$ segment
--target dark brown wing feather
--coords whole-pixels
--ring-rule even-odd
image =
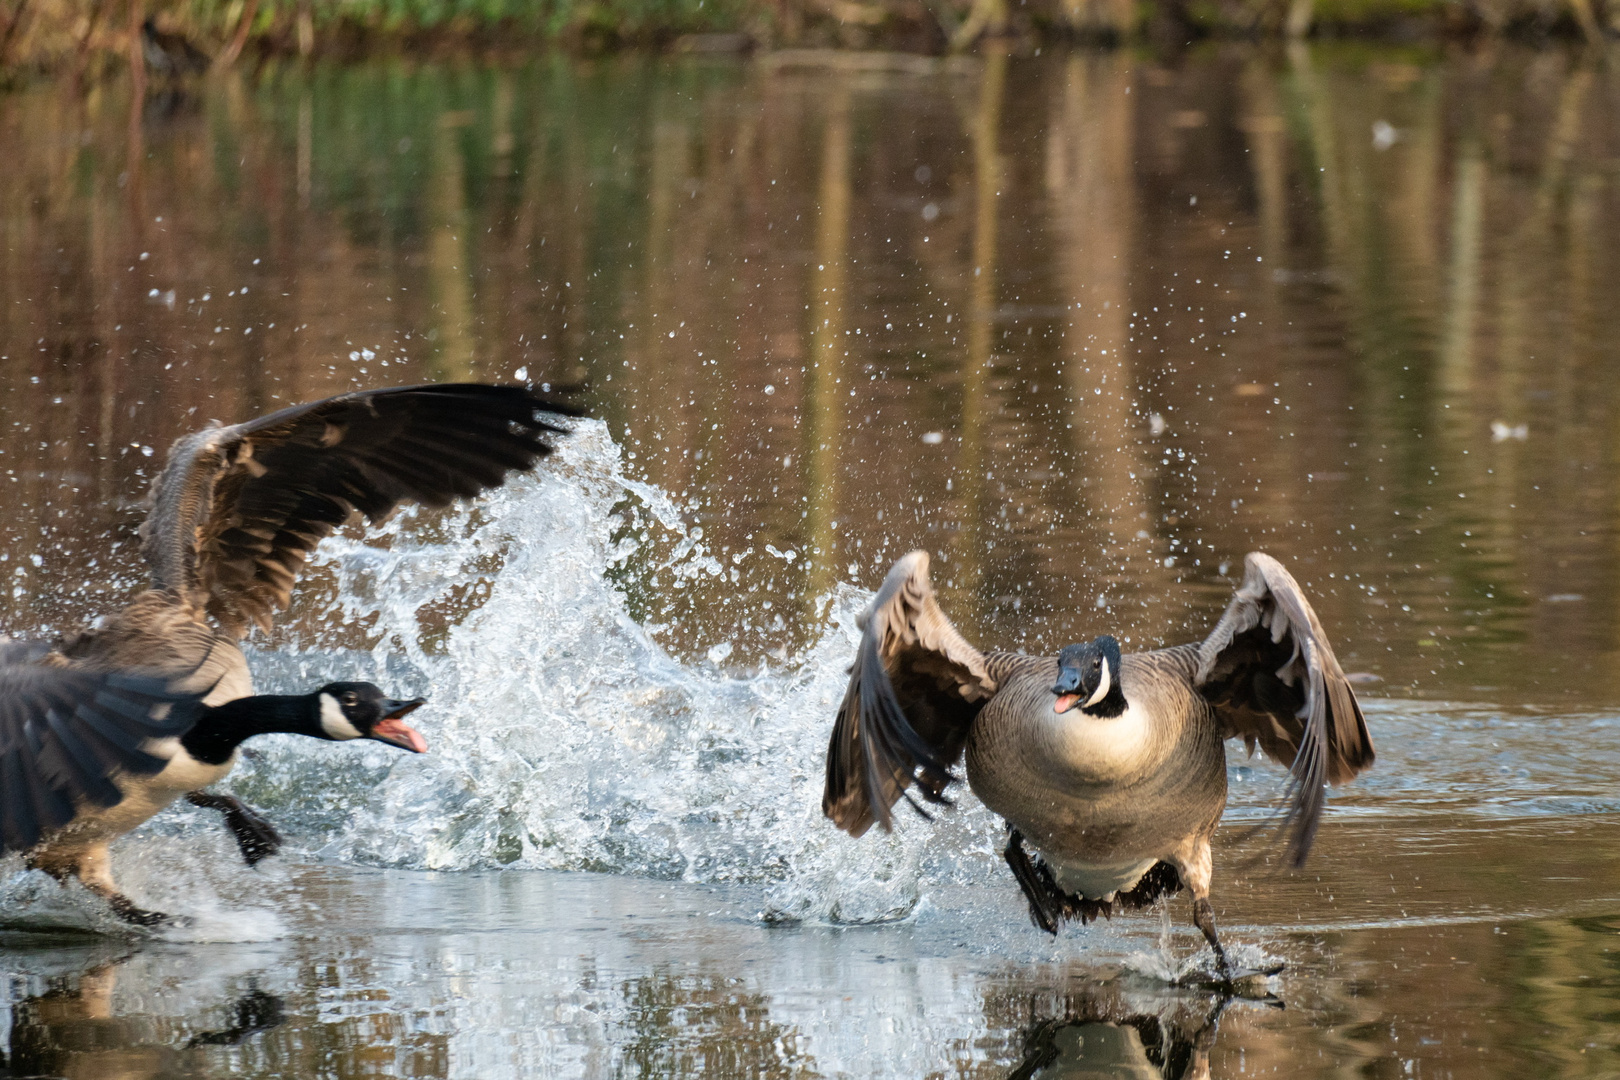
[[[1284,824],[1290,830],[1289,853],[1294,866],[1304,863],[1325,805],[1325,785],[1346,782],[1374,763],[1374,750],[1363,714],[1315,614],[1295,580],[1278,561],[1262,553],[1251,553],[1245,559],[1245,578],[1220,621],[1200,646],[1195,684],[1214,707],[1226,737],[1242,737],[1252,753],[1255,746],[1293,772]]]
[[[308,553],[358,510],[375,522],[407,499],[436,507],[500,484],[510,472],[530,469],[552,449],[552,440],[568,430],[542,419],[541,413],[578,415],[574,409],[520,387],[450,383],[360,392],[293,407],[243,424],[202,430],[178,440],[153,491],[153,508],[142,528],[143,552],[152,571],[154,586],[200,603],[230,632],[240,636],[252,622],[267,627],[275,610],[284,607]]]
[[[168,763],[147,751],[148,741],[184,733],[200,715],[193,696],[172,693],[166,680],[118,672],[92,672],[74,668],[8,663],[0,667],[0,853],[27,850],[52,831],[70,822],[84,806],[108,807],[123,798],[114,778],[126,774],[154,774]],[[7,660],[19,660],[26,654],[20,647],[4,649]]]
[[[917,550],[897,561],[861,621],[863,634],[829,745],[823,808],[827,817],[853,836],[861,836],[874,822],[892,828],[892,808],[912,784],[931,802],[944,802],[943,792],[953,778],[949,769],[959,759],[971,722],[998,686],[987,670],[985,657],[963,639],[937,605],[928,575],[929,555]]]

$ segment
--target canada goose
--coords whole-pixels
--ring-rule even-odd
[[[18,641],[0,653],[28,687],[54,666],[82,680],[134,672],[163,679],[175,701],[189,694],[209,708],[252,697],[252,682],[238,640],[252,624],[268,627],[274,610],[287,604],[296,576],[309,552],[358,510],[375,522],[407,499],[437,507],[502,483],[509,472],[530,469],[553,448],[547,438],[567,433],[539,414],[577,412],[521,387],[450,383],[359,392],[292,407],[239,425],[209,427],[178,439],[151,490],[152,507],[139,532],[152,586],[118,612],[55,646]],[[268,823],[233,798],[198,791],[228,774],[240,739],[271,730],[307,731],[309,703],[326,698],[255,699],[167,736],[141,730],[161,704],[149,686],[114,711],[136,727],[86,714],[81,730],[61,723],[62,709],[48,710],[55,690],[0,702],[0,716],[10,715],[10,734],[33,747],[7,758],[1,780],[7,812],[27,815],[25,796],[43,782],[28,770],[68,771],[75,778],[61,791],[74,807],[69,818],[58,801],[49,813],[37,812],[38,829],[31,843],[25,815],[4,846],[25,851],[27,862],[60,878],[74,874],[134,922],[135,907],[118,893],[108,869],[107,845],[186,793],[195,804],[220,809],[250,865],[279,847],[280,839]],[[337,711],[322,715],[328,737],[373,736],[395,730],[384,722],[369,728],[354,719],[340,696]],[[53,724],[78,765],[66,766],[37,748],[38,724]],[[99,684],[80,682],[61,707],[98,700]],[[117,753],[93,741],[74,747],[93,728]],[[421,750],[412,732],[391,741]]]
[[[1346,782],[1373,763],[1374,752],[1362,713],[1314,613],[1293,577],[1268,554],[1248,554],[1243,583],[1204,642],[1123,656],[1114,636],[1066,647],[1055,657],[979,652],[960,635],[936,603],[924,551],[899,559],[860,621],[863,635],[829,745],[823,810],[836,825],[858,838],[874,823],[891,828],[893,805],[915,785],[925,800],[943,804],[953,765],[965,755],[970,788],[1010,826],[1005,858],[1028,900],[1032,922],[1053,935],[1067,917],[1087,921],[1188,887],[1193,895],[1193,920],[1216,955],[1223,981],[1232,973],[1216,932],[1209,894],[1212,872],[1211,839],[1226,802],[1225,738],[1239,738],[1292,770],[1286,815],[1291,863],[1298,867],[1309,851],[1325,801],[1325,784]]]
[[[403,722],[424,700],[395,701],[369,682],[332,683],[306,695],[262,695],[242,697],[208,708],[197,696],[173,693],[167,681],[129,672],[101,672],[56,666],[37,656],[33,661],[0,663],[0,852],[26,852],[31,865],[61,879],[76,874],[125,921],[148,926],[168,919],[163,913],[142,909],[111,887],[106,871],[106,842],[141,823],[181,792],[215,782],[231,769],[239,744],[258,734],[287,733],[334,741],[367,738],[419,753],[427,748],[422,736]],[[199,794],[198,804],[225,810],[250,865],[274,851],[279,839],[265,822],[233,798]]]

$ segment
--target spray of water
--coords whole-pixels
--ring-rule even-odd
[[[708,882],[769,883],[768,917],[872,921],[906,916],[916,906],[924,871],[961,874],[963,856],[943,853],[968,838],[915,823],[853,841],[832,828],[819,813],[823,753],[858,635],[854,619],[869,594],[846,584],[821,601],[826,623],[804,651],[750,671],[720,667],[727,649],[709,649],[707,661],[680,663],[632,615],[616,579],[658,571],[667,580],[689,583],[724,572],[667,494],[622,474],[619,451],[600,422],[584,422],[549,469],[501,489],[477,506],[424,522],[408,514],[359,539],[334,540],[321,548],[321,562],[335,578],[344,627],[366,627],[370,651],[260,652],[253,660],[262,689],[301,688],[338,675],[370,677],[433,703],[417,715],[433,749],[419,758],[381,748],[334,747],[286,736],[268,740],[231,780],[232,788],[285,823],[298,843],[325,858],[396,867],[451,870],[496,866],[583,870]],[[460,604],[459,622],[438,630],[421,616]],[[622,525],[630,513],[643,524],[626,539]],[[982,810],[957,828],[987,825]]]
[[[149,928],[133,926],[118,919],[106,902],[74,879],[60,885],[42,872],[26,870],[20,857],[10,856],[0,866],[0,929],[42,933],[88,933],[117,938],[151,938],[180,942],[236,942],[267,941],[286,935],[289,926],[283,914],[297,904],[285,867],[272,860],[248,872],[237,859],[233,844],[218,830],[176,834],[173,828],[140,831],[118,843],[113,864],[120,887],[143,906],[176,915],[172,921]]]
[[[286,735],[257,739],[225,786],[272,817],[288,837],[292,853],[338,862],[416,869],[564,869],[710,883],[763,883],[766,919],[864,923],[908,917],[937,886],[1007,885],[1000,863],[1000,826],[962,786],[957,805],[928,824],[902,814],[895,832],[853,840],[834,829],[819,812],[825,744],[858,639],[855,618],[871,594],[846,583],[798,608],[821,614],[803,647],[752,667],[727,666],[729,640],[684,661],[660,644],[657,624],[633,613],[629,591],[717,584],[743,589],[668,493],[624,475],[619,450],[600,422],[585,421],[540,474],[515,480],[475,505],[440,514],[403,514],[374,530],[324,543],[290,624],[316,627],[303,638],[249,651],[262,692],[303,691],[333,678],[369,678],[401,696],[428,696],[432,705],[413,716],[432,744],[421,757],[368,743],[336,745]],[[274,869],[243,870],[212,814],[179,805],[115,848],[115,872],[138,903],[191,915],[189,935],[218,934],[212,912],[257,907],[263,920],[231,919],[226,932],[266,938],[280,932],[272,908],[298,902]],[[0,904],[66,925],[105,930],[103,904],[19,872],[0,891]],[[739,618],[730,632],[740,640],[758,628]]]

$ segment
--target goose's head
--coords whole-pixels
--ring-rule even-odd
[[[316,705],[320,730],[324,737],[333,740],[372,739],[418,753],[425,752],[428,746],[421,734],[403,722],[404,717],[425,703],[425,699],[397,700],[390,698],[378,686],[365,682],[339,682],[325,685],[312,695]]]
[[[1052,691],[1056,697],[1052,711],[1062,714],[1078,706],[1085,712],[1111,716],[1123,711],[1125,703],[1119,680],[1121,653],[1118,641],[1112,635],[1102,635],[1088,643],[1070,645],[1060,651],[1058,676]]]

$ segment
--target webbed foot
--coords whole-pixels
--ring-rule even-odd
[[[1193,903],[1193,923],[1203,934],[1216,957],[1218,970],[1214,978],[1192,976],[1177,980],[1179,985],[1195,985],[1236,996],[1251,997],[1257,993],[1268,994],[1264,987],[1264,980],[1283,971],[1286,965],[1281,962],[1258,969],[1233,969],[1216,932],[1212,906],[1207,896],[1197,896]]]
[[[1031,921],[1037,928],[1055,936],[1058,928],[1066,913],[1066,899],[1056,887],[1044,866],[1037,868],[1030,859],[1021,834],[1016,828],[1009,827],[1009,838],[1003,856],[1014,874],[1029,905]]]
[[[173,917],[163,912],[141,908],[123,894],[115,892],[102,892],[100,893],[120,920],[135,925],[146,927],[157,926],[173,921]]]
[[[1237,998],[1264,1002],[1282,1008],[1282,1003],[1271,991],[1266,981],[1285,970],[1286,964],[1279,962],[1260,968],[1229,969],[1224,973],[1196,971],[1176,978],[1171,985],[1184,988],[1216,992],[1227,998]]]
[[[269,821],[234,797],[202,792],[192,792],[186,795],[186,800],[201,808],[219,810],[224,814],[225,824],[232,834],[246,863],[252,867],[265,858],[279,853],[284,839]]]

